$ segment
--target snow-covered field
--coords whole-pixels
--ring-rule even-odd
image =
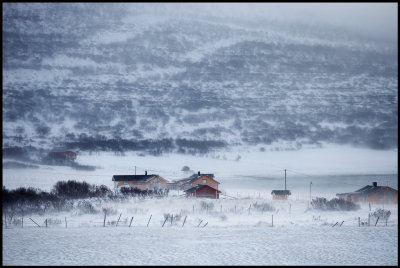
[[[38,169],[3,169],[3,185],[10,189],[22,186],[32,186],[49,191],[58,180],[74,179],[98,185],[104,184],[112,188],[111,176],[115,174],[134,174],[135,166],[138,175],[146,171],[160,175],[168,180],[183,178],[193,174],[180,171],[183,166],[189,166],[193,172],[214,173],[217,180],[221,182],[219,189],[224,192],[219,200],[185,198],[182,192],[171,191],[167,198],[133,199],[118,202],[93,199],[92,204],[98,212],[93,214],[83,214],[75,209],[69,212],[24,216],[24,225],[3,225],[3,265],[398,265],[398,204],[384,205],[392,212],[388,222],[371,220],[371,226],[358,226],[358,216],[362,222],[368,222],[369,204],[361,204],[361,209],[356,211],[318,211],[309,209],[311,180],[311,196],[333,198],[337,192],[354,191],[374,181],[398,189],[397,151],[378,151],[340,147],[328,147],[323,149],[305,149],[298,151],[263,152],[246,150],[231,152],[222,152],[204,157],[173,154],[158,157],[148,156],[142,157],[132,152],[120,157],[110,153],[92,154],[80,154],[77,160],[78,164],[98,166],[95,171],[79,171],[66,167],[42,166]],[[284,189],[284,169],[287,169],[287,188],[293,193],[287,201],[271,200],[271,189]],[[257,210],[255,206],[266,203],[271,204],[275,210],[267,211]],[[114,211],[107,215],[105,227],[103,227],[104,220],[103,207]],[[174,215],[172,223],[169,218],[164,224],[166,214]],[[371,212],[383,205],[372,205]],[[37,227],[29,218],[38,223],[41,227]],[[48,229],[43,223],[48,219]]]
[[[3,265],[396,265],[398,261],[398,226],[397,205],[384,206],[393,213],[388,222],[381,221],[375,226],[376,221],[371,219],[371,226],[358,226],[358,217],[365,223],[368,219],[369,206],[364,204],[359,211],[331,212],[307,210],[308,205],[307,201],[275,201],[262,198],[222,199],[218,200],[188,199],[181,197],[169,197],[164,199],[130,200],[120,203],[102,203],[102,207],[116,209],[113,214],[107,216],[104,228],[104,214],[100,213],[94,214],[64,213],[45,215],[25,215],[24,220],[24,227],[19,226],[3,227]],[[262,211],[253,209],[256,203],[270,203],[276,211]],[[166,213],[175,215],[172,222],[163,218]],[[46,218],[50,222],[47,229],[44,223]],[[37,227],[28,217],[32,219],[42,227]],[[380,206],[372,205],[372,211]],[[201,205],[205,201],[209,208]]]
[[[273,227],[259,226],[257,227],[236,227],[226,228],[220,227],[196,228],[163,228],[159,227],[151,228],[142,227],[138,228],[91,228],[87,227],[66,229],[21,229],[3,230],[3,265],[190,265],[398,265],[398,232],[397,227],[373,228],[361,228],[352,226],[336,228],[326,227],[317,228],[312,226],[294,227]]]

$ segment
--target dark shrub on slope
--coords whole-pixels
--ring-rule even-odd
[[[348,211],[361,209],[359,205],[347,200],[340,198],[334,198],[328,201],[326,198],[322,198],[318,197],[317,198],[312,200],[311,204],[314,209],[321,210],[341,210]]]

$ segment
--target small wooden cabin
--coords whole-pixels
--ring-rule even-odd
[[[378,186],[376,181],[371,184],[373,185],[368,185],[360,189],[353,192],[345,193],[339,193],[335,195],[341,198],[354,202],[365,202],[377,204],[398,204],[398,190],[392,188],[387,186]]]
[[[291,194],[290,190],[273,190],[271,193],[271,194],[273,198],[273,200],[287,200],[289,195],[291,195]]]
[[[187,197],[193,197],[206,198],[219,199],[219,193],[221,193],[222,192],[208,185],[197,185],[189,189],[185,190]]]

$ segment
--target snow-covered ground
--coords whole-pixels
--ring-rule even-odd
[[[163,228],[159,227],[151,228],[142,227],[136,228],[91,228],[87,227],[64,229],[8,229],[3,231],[3,265],[161,265],[398,265],[398,232],[397,227],[373,228],[362,228],[351,226],[343,226],[339,228],[324,227],[316,228],[312,226],[271,228],[264,226],[257,227],[240,227],[224,228],[220,227],[198,228]]]
[[[358,217],[363,222],[368,221],[369,205],[363,203],[358,211],[319,211],[309,209],[311,180],[311,196],[333,198],[337,192],[354,191],[374,181],[398,189],[397,151],[379,151],[341,147],[318,148],[295,151],[264,152],[247,150],[231,152],[221,152],[202,157],[174,154],[157,157],[149,156],[142,157],[132,152],[120,157],[111,153],[91,154],[80,154],[77,160],[78,164],[98,166],[95,171],[78,171],[68,167],[42,166],[38,169],[3,169],[3,183],[8,189],[31,186],[49,191],[58,180],[74,179],[98,185],[104,184],[112,188],[111,176],[115,174],[135,174],[142,174],[146,171],[160,175],[168,180],[180,179],[193,174],[181,172],[182,166],[188,166],[193,172],[214,173],[223,193],[219,200],[185,198],[182,192],[172,191],[167,198],[132,199],[121,201],[90,200],[98,213],[83,214],[77,209],[67,212],[24,216],[24,226],[9,223],[6,229],[3,220],[3,265],[328,265],[398,265],[398,205],[372,205],[371,212],[381,207],[392,211],[388,222],[371,220],[371,226],[359,226]],[[287,188],[293,193],[287,201],[272,200],[271,189],[284,189],[284,173],[287,169]],[[267,203],[274,208],[270,211],[257,210],[255,206]],[[103,208],[110,210],[104,226]],[[166,214],[174,215],[172,223],[169,218],[164,224]],[[38,223],[41,227],[37,227],[29,218]],[[43,224],[48,218],[48,228]]]
[[[62,213],[39,215],[25,215],[23,228],[19,225],[3,226],[3,265],[396,265],[398,261],[398,226],[397,205],[386,205],[385,209],[391,210],[392,214],[388,222],[380,221],[375,226],[376,220],[371,218],[369,226],[358,226],[358,216],[363,223],[368,221],[369,206],[364,203],[358,211],[322,211],[308,210],[308,202],[304,200],[278,201],[261,198],[222,199],[218,200],[171,197],[163,199],[133,199],[121,202],[100,203],[92,201],[96,208],[100,207],[113,209],[114,213],[107,215],[104,228],[104,216],[101,212],[94,214]],[[268,203],[274,207],[274,211],[261,211],[254,208],[255,203]],[[172,223],[164,218],[165,213],[174,215]],[[48,219],[48,228],[45,227],[44,219]],[[381,206],[372,205],[372,211]],[[29,218],[42,226],[38,227]]]

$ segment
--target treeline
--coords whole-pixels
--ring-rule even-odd
[[[157,140],[148,139],[138,140],[114,139],[108,139],[104,136],[89,137],[85,135],[80,135],[75,141],[65,142],[64,145],[69,148],[78,148],[85,151],[112,151],[116,152],[133,151],[146,151],[153,155],[160,155],[163,153],[168,153],[176,151],[182,153],[188,153],[192,154],[197,153],[206,153],[213,149],[222,148],[227,146],[226,141],[208,140],[173,139],[168,138]]]
[[[186,154],[202,154],[207,153],[214,149],[223,148],[228,145],[225,141],[215,140],[206,140],[176,139],[167,138],[158,140],[146,139],[142,140],[108,139],[104,136],[99,135],[92,137],[85,135],[80,135],[72,141],[64,142],[59,142],[66,148],[73,148],[76,150],[91,152],[109,151],[123,154],[125,151],[141,151],[156,156],[165,153],[176,152]],[[34,162],[41,164],[48,164],[67,165],[77,169],[95,170],[93,166],[85,166],[79,165],[71,161],[63,161],[63,159],[56,159],[47,155],[49,151],[31,146],[20,147],[18,146],[6,146],[3,149],[3,157],[7,158],[23,160]]]
[[[167,195],[169,191],[162,191],[142,190],[135,188],[122,188],[117,192],[113,192],[111,189],[104,185],[97,186],[86,182],[79,182],[71,179],[67,181],[58,181],[49,192],[43,191],[37,188],[29,187],[20,187],[13,190],[9,190],[3,185],[2,192],[3,211],[7,211],[19,215],[26,213],[34,213],[43,214],[46,212],[51,212],[70,211],[75,208],[85,213],[94,213],[101,212],[94,208],[91,202],[81,199],[99,198],[112,200],[123,199],[129,197],[141,197],[143,198],[152,196],[161,197]]]

